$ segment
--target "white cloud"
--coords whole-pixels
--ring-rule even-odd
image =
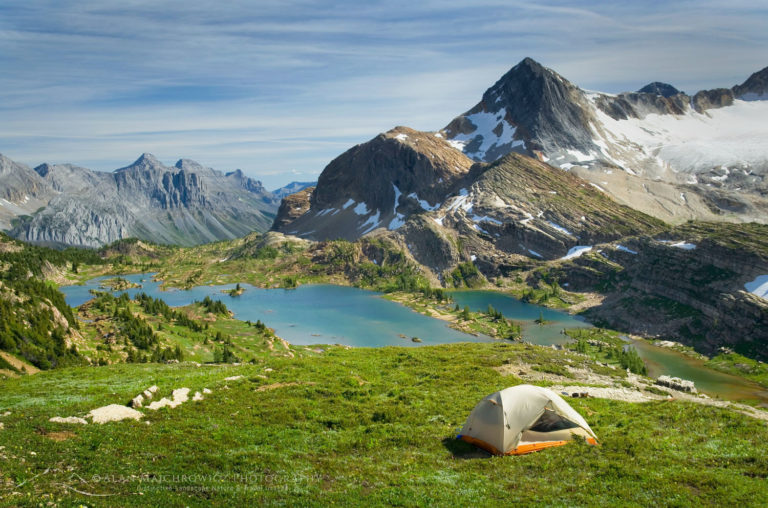
[[[485,89],[525,55],[534,57],[582,87],[614,92],[638,88],[648,82],[661,79],[691,93],[701,88],[734,85],[765,65],[767,10],[742,0],[723,2],[688,0],[663,4],[651,1],[582,3],[562,1],[528,2],[502,0],[398,2],[245,1],[168,3],[127,0],[115,4],[94,0],[54,3],[38,0],[5,0],[0,23],[0,152],[30,164],[67,161],[109,170],[123,165],[147,150],[162,158],[190,157],[223,170],[239,167],[256,176],[272,177],[291,170],[313,175],[343,150],[401,123],[420,129],[438,129],[475,104]]]

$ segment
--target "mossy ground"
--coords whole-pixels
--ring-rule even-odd
[[[574,408],[585,416],[602,443],[596,448],[579,443],[518,457],[493,458],[454,438],[473,406],[486,394],[519,382],[514,376],[503,377],[493,368],[522,357],[528,363],[562,365],[564,354],[544,348],[509,344],[456,344],[433,347],[362,349],[334,347],[294,348],[296,358],[264,357],[252,365],[146,364],[64,369],[2,382],[0,407],[4,429],[0,430],[0,503],[9,506],[45,504],[103,506],[189,506],[267,504],[294,505],[360,505],[445,506],[532,504],[580,506],[629,505],[728,505],[758,506],[767,504],[768,432],[764,423],[730,411],[677,401],[634,404],[598,399],[568,399]],[[91,409],[111,403],[123,404],[151,384],[158,384],[162,396],[179,387],[214,391],[203,400],[156,412],[145,410],[143,421],[81,426],[51,423],[50,416],[82,416]],[[244,376],[234,382],[225,377]]]

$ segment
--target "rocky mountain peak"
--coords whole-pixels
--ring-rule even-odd
[[[742,84],[734,86],[732,90],[733,90],[735,96],[743,100],[764,100],[768,99],[768,67],[766,67],[761,70],[754,73]]]
[[[44,163],[40,165],[34,168],[34,169],[41,177],[45,178],[46,176],[50,174],[54,167],[54,166],[48,163]]]
[[[164,171],[167,169],[152,153],[144,153],[130,165],[116,170],[116,172],[122,172],[132,170],[160,170]]]
[[[399,126],[349,150],[330,163],[321,174],[313,198],[313,206],[329,206],[342,203],[348,198],[339,193],[341,189],[350,192],[348,197],[367,204],[371,210],[391,210],[395,197],[393,185],[403,194],[416,193],[428,201],[439,199],[448,183],[467,171],[472,162],[443,139],[432,134],[418,131],[405,127]]]
[[[483,94],[481,102],[467,112],[453,120],[443,131],[448,139],[460,144],[463,151],[474,160],[490,162],[512,151],[534,154],[546,147],[565,151],[574,150],[587,154],[596,149],[592,140],[591,111],[585,95],[580,89],[552,70],[529,58],[525,58],[511,69]]]
[[[309,198],[309,207],[296,197],[290,204],[292,209],[284,208],[276,228],[283,232],[317,239],[340,238],[355,239],[380,227],[391,230],[398,229],[410,215],[436,209],[456,181],[468,173],[472,161],[445,139],[442,134],[418,131],[400,126],[350,149],[332,161],[323,171],[313,192],[302,199]]]
[[[240,187],[250,192],[263,195],[265,199],[278,205],[280,197],[275,196],[265,189],[261,181],[252,178],[247,175],[240,169],[237,169],[233,171],[226,173],[225,177],[231,181],[235,182]]]
[[[638,93],[646,93],[658,95],[665,97],[670,97],[682,93],[684,93],[677,89],[673,86],[669,84],[657,81],[648,84],[638,90]]]
[[[533,108],[540,106],[552,96],[566,96],[569,88],[576,88],[564,78],[554,71],[527,57],[516,65],[505,74],[490,88],[483,94],[483,101],[489,106],[506,106],[514,102],[520,102],[527,103],[532,100],[528,106]]]

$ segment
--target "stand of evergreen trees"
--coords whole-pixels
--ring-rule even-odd
[[[40,369],[47,369],[60,366],[80,364],[85,362],[74,346],[66,347],[66,336],[71,328],[79,328],[71,308],[67,305],[63,295],[53,286],[43,280],[43,272],[48,268],[75,268],[82,264],[99,264],[104,262],[95,251],[84,249],[57,250],[21,243],[0,232],[0,243],[6,247],[0,250],[0,349],[24,359]]]
[[[206,311],[216,314],[225,315],[229,315],[229,310],[223,302],[219,300],[211,300],[210,296],[206,296],[202,302],[194,302],[201,304]]]

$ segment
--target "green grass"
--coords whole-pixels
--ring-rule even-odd
[[[767,363],[748,358],[737,353],[724,353],[714,357],[707,362],[706,366],[717,370],[749,379],[762,385],[768,387],[768,365]]]
[[[324,347],[322,354],[295,347],[296,358],[264,358],[254,365],[212,366],[146,364],[66,369],[0,382],[0,411],[11,411],[0,434],[0,505],[17,506],[44,504],[103,506],[193,506],[266,504],[313,505],[489,506],[542,504],[559,506],[638,505],[765,505],[768,501],[768,430],[763,422],[722,409],[680,402],[633,404],[597,399],[569,399],[569,403],[586,418],[601,441],[601,447],[574,444],[521,457],[492,458],[453,438],[476,402],[493,391],[518,383],[514,377],[503,377],[492,368],[518,359],[560,362],[564,353],[530,346],[505,344],[456,344],[436,347],[363,349]],[[92,408],[111,403],[123,404],[150,384],[158,384],[162,396],[179,387],[214,390],[205,400],[158,412],[145,411],[144,421],[81,426],[50,423],[50,416],[83,415]],[[279,388],[258,390],[274,383],[297,383]],[[71,488],[107,497],[83,496]],[[224,377],[242,375],[239,381],[224,381]]]
[[[200,362],[212,362],[215,349],[227,346],[240,361],[246,362],[272,354],[287,354],[286,348],[272,330],[257,327],[255,323],[234,319],[227,313],[212,313],[201,302],[173,309],[189,318],[204,329],[196,330],[174,319],[167,318],[162,315],[147,312],[135,301],[131,301],[126,305],[130,312],[138,318],[149,324],[158,340],[158,344],[162,349],[180,346],[185,360]],[[110,307],[101,310],[97,304],[98,299],[79,307],[79,316],[87,321],[81,324],[83,340],[77,343],[78,351],[96,364],[112,363],[125,361],[127,350],[132,347],[125,344],[125,336],[120,330],[120,322],[116,320]],[[107,343],[103,336],[112,336],[117,339],[114,343]],[[145,356],[149,351],[138,351]]]

